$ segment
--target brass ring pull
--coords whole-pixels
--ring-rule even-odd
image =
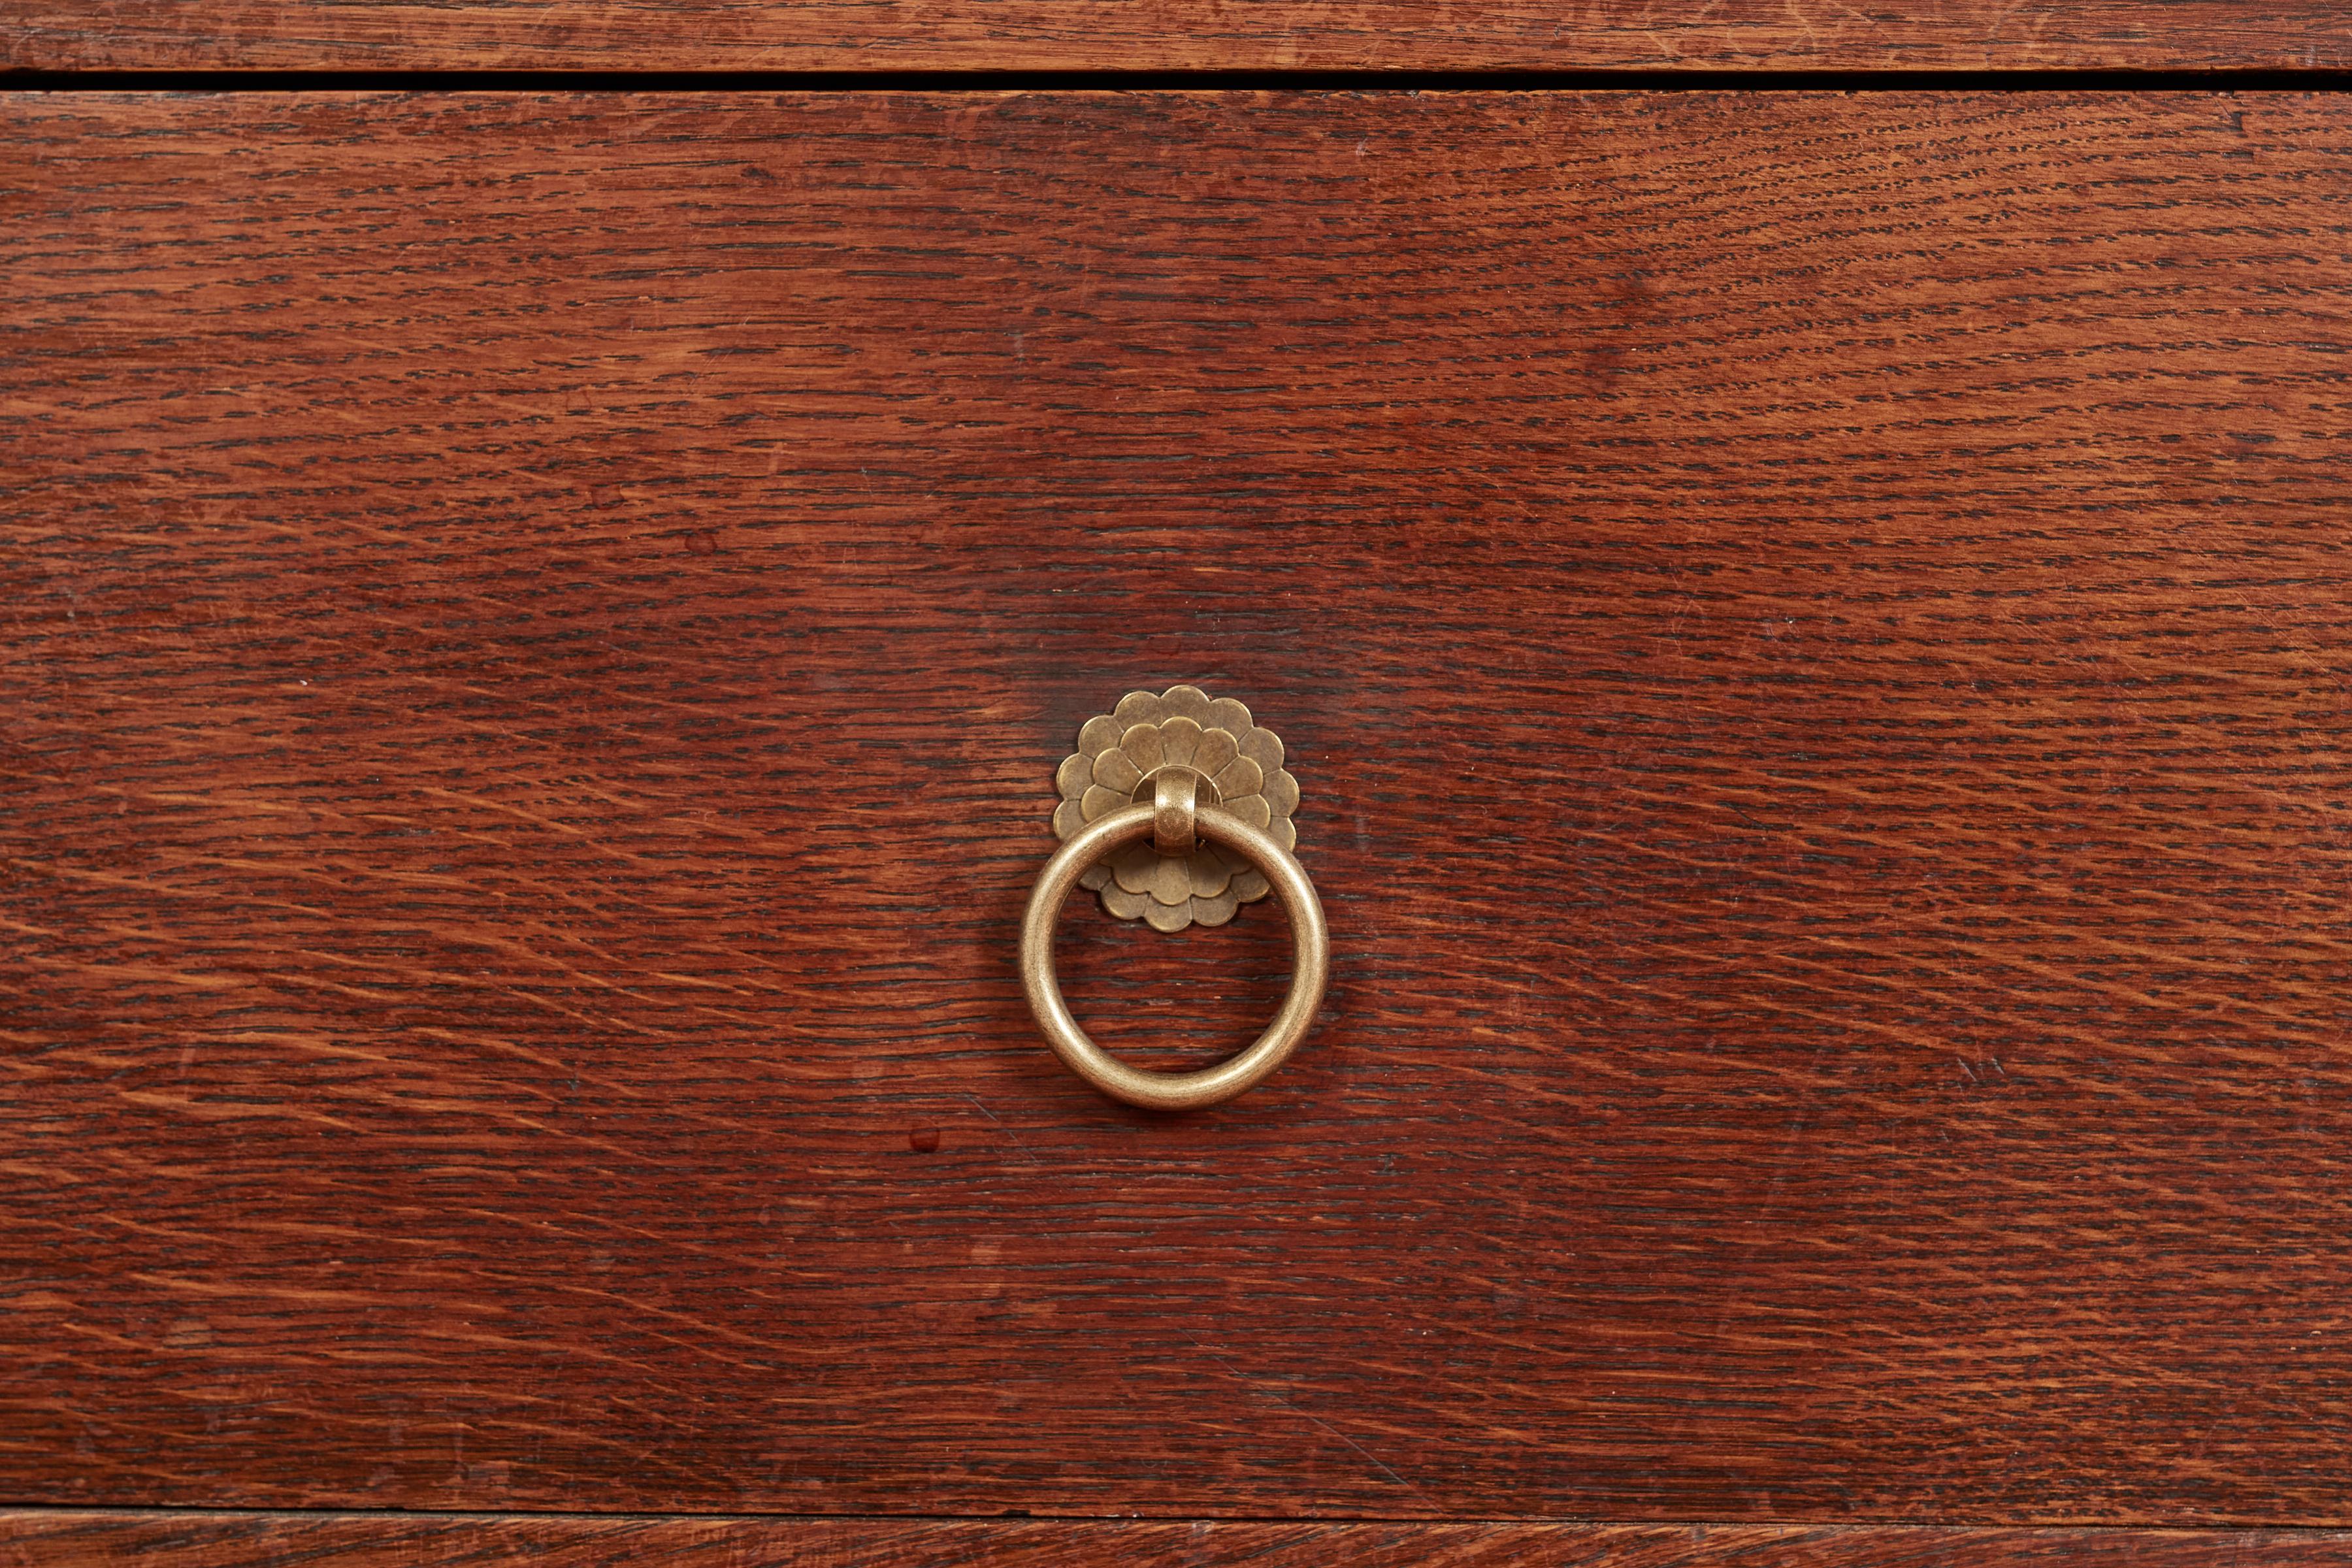
[[[1045,868],[1029,900],[1022,925],[1020,968],[1029,1005],[1050,1046],[1064,1063],[1100,1092],[1132,1105],[1166,1111],[1211,1106],[1245,1091],[1278,1068],[1302,1040],[1325,994],[1330,959],[1328,930],[1318,899],[1304,868],[1271,834],[1233,814],[1160,787],[1151,803],[1121,806],[1088,823],[1066,840]],[[1289,914],[1296,952],[1289,991],[1273,1024],[1244,1051],[1213,1068],[1187,1073],[1158,1073],[1130,1068],[1105,1052],[1077,1026],[1055,980],[1053,948],[1055,929],[1066,900],[1091,867],[1126,845],[1150,837],[1162,847],[1181,844],[1192,834],[1240,853],[1263,875]]]

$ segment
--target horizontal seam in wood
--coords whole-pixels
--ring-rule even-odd
[[[104,1505],[0,1502],[0,1515],[48,1514],[121,1518],[316,1519],[407,1519],[457,1521],[521,1519],[595,1521],[926,1524],[1085,1524],[1147,1526],[1198,1523],[1243,1526],[1462,1526],[1536,1527],[1577,1530],[1701,1529],[2016,1533],[2060,1531],[2084,1534],[2201,1536],[2261,1532],[2332,1534],[2352,1529],[2352,1521],[2079,1521],[2058,1518],[2022,1521],[1769,1518],[1660,1516],[1596,1518],[1499,1514],[1459,1515],[1139,1513],[1101,1514],[1028,1511],[991,1513],[849,1511],[820,1512],[733,1510],[719,1512],[507,1509],[219,1507],[205,1505]]]
[[[20,90],[258,92],[384,90],[429,91],[1118,91],[1167,90],[1446,92],[1462,91],[1698,90],[1862,92],[1920,91],[2180,90],[2352,90],[2352,71],[2324,68],[1862,70],[1590,68],[1564,69],[1170,69],[662,70],[642,71],[492,69],[37,69],[0,72],[0,88]]]

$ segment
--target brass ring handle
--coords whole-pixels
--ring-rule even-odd
[[[1157,1073],[1131,1068],[1108,1054],[1089,1037],[1072,1016],[1056,983],[1053,953],[1054,936],[1064,904],[1087,870],[1118,847],[1154,835],[1161,818],[1155,805],[1133,805],[1104,815],[1069,837],[1047,862],[1027,904],[1022,928],[1019,965],[1028,1003],[1049,1044],[1063,1062],[1098,1091],[1131,1105],[1164,1111],[1211,1106],[1245,1091],[1279,1068],[1305,1037],[1327,989],[1329,961],[1329,937],[1319,900],[1305,868],[1273,836],[1237,816],[1207,805],[1191,813],[1199,836],[1241,853],[1264,875],[1289,915],[1296,951],[1290,988],[1272,1025],[1244,1051],[1214,1067],[1187,1073]]]

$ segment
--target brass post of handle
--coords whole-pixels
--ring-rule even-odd
[[[1163,694],[1130,692],[1113,713],[1090,721],[1057,775],[1064,800],[1054,819],[1064,842],[1042,871],[1025,909],[1019,946],[1024,992],[1047,1043],[1065,1064],[1101,1093],[1130,1104],[1160,1110],[1197,1110],[1239,1095],[1280,1068],[1305,1037],[1326,992],[1330,957],[1327,922],[1312,881],[1293,853],[1297,783],[1282,766],[1282,744],[1233,700],[1211,700],[1197,688],[1178,685]],[[1231,920],[1243,903],[1274,894],[1290,919],[1295,952],[1290,987],[1274,1021],[1249,1047],[1215,1067],[1187,1073],[1155,1073],[1126,1066],[1097,1045],[1073,1017],[1056,982],[1053,949],[1055,930],[1067,896],[1081,885],[1099,890],[1107,911],[1167,931]]]

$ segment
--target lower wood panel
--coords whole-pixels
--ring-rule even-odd
[[[2339,8],[2324,0],[2269,0],[2259,8],[2216,0],[1939,0],[1934,6],[1863,8],[1829,0],[1727,0],[1704,6],[1664,7],[1650,0],[1582,0],[1571,6],[1535,6],[1517,0],[1262,0],[1245,11],[1212,14],[1166,0],[1105,8],[1066,0],[667,0],[659,8],[578,0],[518,5],[350,5],[329,0],[0,0],[0,64],[36,68],[745,70],[1294,69],[1303,68],[2028,70],[2032,69],[2342,69],[2352,56]]]
[[[0,1513],[0,1568],[73,1568],[137,1560],[185,1568],[244,1568],[254,1564],[331,1563],[349,1568],[471,1568],[525,1563],[536,1568],[610,1568],[651,1562],[678,1568],[1083,1568],[1115,1563],[1125,1568],[2223,1568],[2352,1563],[2352,1535],[2344,1532],[1600,1524],[1537,1522],[1146,1522],[531,1517],[32,1510]]]

